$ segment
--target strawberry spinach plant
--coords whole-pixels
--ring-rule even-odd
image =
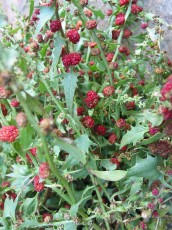
[[[143,10],[144,1],[128,0],[98,1],[105,6],[103,11],[93,6],[92,1],[85,0],[43,1],[38,4],[33,0],[29,1],[30,10],[27,16],[17,15],[17,20],[13,25],[7,24],[0,27],[2,52],[8,50],[8,54],[0,67],[0,150],[0,229],[15,229],[19,230],[30,229],[91,229],[100,230],[165,229],[172,214],[171,201],[172,177],[172,77],[171,73],[172,63],[165,52],[160,48],[164,33],[163,26],[171,27],[159,17]],[[12,51],[16,57],[12,65],[7,65],[10,61]]]

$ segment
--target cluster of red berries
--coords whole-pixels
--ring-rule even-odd
[[[62,61],[64,66],[67,67],[74,66],[80,63],[81,59],[81,57],[80,53],[68,53],[70,54],[66,54],[62,56]]]
[[[79,42],[80,38],[80,36],[77,30],[73,29],[69,29],[71,30],[67,31],[66,35],[73,44],[75,44]]]
[[[123,53],[127,56],[130,55],[130,51],[129,48],[123,45],[122,44],[119,48],[119,52],[122,53]]]
[[[19,132],[16,126],[3,126],[0,130],[0,141],[5,142],[14,142],[18,136],[19,134]]]
[[[161,91],[162,98],[160,98],[164,101],[166,100],[171,102],[172,104],[172,75],[170,75],[167,79],[167,81],[162,88]]]
[[[34,178],[34,190],[38,192],[42,192],[40,191],[44,190],[44,183],[42,182],[40,182],[40,178],[37,174]]]
[[[86,22],[86,28],[89,30],[95,29],[97,27],[97,23],[96,20],[90,20]]]
[[[54,20],[50,22],[50,28],[51,32],[55,33],[56,32],[61,30],[62,28],[61,21],[59,20]]]
[[[99,99],[99,96],[95,91],[91,90],[87,92],[86,97],[84,100],[84,101],[89,109],[91,109],[95,108],[98,103]]]
[[[125,14],[121,12],[122,13],[117,14],[116,17],[115,21],[115,25],[120,26],[118,25],[123,25],[125,22]]]
[[[44,179],[49,177],[50,173],[50,171],[49,164],[46,162],[42,163],[41,163],[39,167],[39,177]]]

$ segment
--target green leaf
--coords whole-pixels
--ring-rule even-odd
[[[32,175],[29,170],[28,166],[26,165],[22,165],[14,164],[16,165],[12,165],[12,173],[8,174],[7,175],[7,176],[12,178],[13,179],[11,185],[12,188],[15,189],[16,192],[20,192],[22,188],[24,188],[24,186],[28,183],[29,179]],[[23,189],[23,191],[24,193],[25,189]]]
[[[45,7],[39,7],[40,9],[39,21],[38,21],[35,32],[34,36],[36,39],[36,37],[39,33],[43,27],[46,23],[48,21],[51,19],[55,11],[54,7],[47,7],[43,6]]]
[[[146,139],[139,143],[141,145],[147,145],[159,140],[160,139],[164,137],[164,134],[162,133],[156,133],[156,134],[147,139]]]
[[[80,163],[85,164],[86,162],[86,157],[83,151],[82,152],[79,148],[72,144],[70,144],[66,141],[62,139],[58,139],[57,138],[56,143],[60,148],[60,149],[65,151],[71,155],[77,162],[82,162]]]
[[[51,69],[56,66],[59,60],[59,58],[61,54],[62,48],[65,43],[65,40],[57,33],[56,33],[54,41],[54,47],[52,53],[52,57],[53,63],[52,61]]]
[[[138,125],[136,126],[131,128],[131,130],[126,133],[122,138],[120,146],[121,149],[122,147],[131,143],[133,143],[134,146],[138,141],[141,141],[139,140],[143,139],[145,133],[148,132],[149,128],[148,127],[140,126],[142,125]]]
[[[79,147],[83,152],[88,153],[89,149],[89,148],[93,143],[89,138],[87,134],[83,134],[85,135],[81,135],[80,137],[75,140],[75,142],[78,148]]]
[[[156,157],[152,157],[149,155],[148,154],[147,158],[143,159],[138,157],[137,156],[136,163],[133,167],[128,170],[128,172],[127,176],[132,177],[130,176],[142,177],[148,179],[155,180],[159,178],[160,178],[161,174],[157,169],[161,162],[160,163],[160,158]]]
[[[150,112],[149,110],[145,110],[144,112],[144,116],[146,120],[152,123],[152,126],[158,126],[162,124],[160,123],[162,123],[164,119],[162,115],[155,113]]]
[[[69,73],[64,75],[64,80],[63,82],[64,86],[64,90],[66,101],[67,106],[70,114],[74,113],[73,112],[73,102],[75,90],[77,86],[77,78],[78,74],[73,72],[71,72]]]
[[[49,45],[49,43],[44,45],[43,46],[40,52],[42,60],[44,57],[45,57],[47,49],[48,49]]]
[[[64,230],[77,230],[77,227],[75,223],[71,222],[72,223],[68,223],[64,225]]]
[[[10,199],[7,197],[4,204],[4,208],[3,217],[6,218],[8,217],[12,219],[13,220],[15,220],[15,212],[17,204],[12,200],[14,199]]]
[[[118,181],[122,179],[127,175],[127,171],[122,170],[108,171],[103,171],[93,170],[89,170],[91,173],[99,178],[104,179],[102,180],[113,181]]]
[[[82,199],[78,202],[76,204],[72,205],[70,209],[70,213],[71,217],[76,217],[77,215],[78,210],[80,205],[81,205],[83,201],[90,199],[92,196],[88,196]]]
[[[29,19],[29,21],[33,13],[34,9],[34,0],[29,0],[30,6]]]
[[[112,171],[116,169],[117,167],[117,165],[112,163],[111,163],[110,159],[102,159],[100,163],[100,166],[105,168],[107,170]]]
[[[29,217],[35,213],[38,205],[38,198],[37,200],[38,196],[37,198],[38,195],[34,196],[36,197],[30,198],[26,198],[26,199],[23,203],[21,207],[22,213],[23,211],[24,216],[29,216]]]
[[[132,196],[139,192],[143,183],[143,178],[141,178],[133,177],[133,182],[132,180],[131,186],[130,195]]]
[[[89,7],[88,7],[94,14],[96,17],[96,18],[100,17],[102,19],[106,18],[105,17],[105,16],[101,10],[100,9],[98,10],[93,9],[95,8]]]
[[[38,98],[37,97],[33,97],[28,94],[27,94],[26,98],[26,102],[28,106],[32,111],[33,112],[38,113],[36,114],[40,114],[42,115],[43,108],[41,103],[40,103]]]
[[[33,138],[34,130],[30,125],[27,126],[21,129],[20,134],[20,141],[21,145],[24,150],[27,150],[31,144],[33,139],[31,138]]]

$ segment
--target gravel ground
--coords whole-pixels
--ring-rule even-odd
[[[158,15],[166,21],[172,24],[172,0],[144,0],[144,7],[145,11],[151,12],[157,15]],[[11,11],[11,6],[15,6],[15,8],[19,10],[20,13],[26,13],[28,9],[28,0],[8,0],[6,1],[0,0],[0,6],[2,3],[2,8],[7,14],[11,23],[15,21],[15,13]],[[165,38],[163,42],[162,43],[162,47],[163,49],[168,51],[168,55],[172,58],[172,51],[171,53],[172,47],[172,38],[171,40],[172,34],[172,30],[170,31],[167,30],[167,28],[165,28]],[[95,5],[98,8],[102,9],[106,9],[103,5],[101,0],[90,0],[91,4]],[[102,27],[105,25],[101,24],[98,26]],[[39,0],[35,0],[35,2],[39,3]]]

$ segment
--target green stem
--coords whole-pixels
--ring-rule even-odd
[[[98,190],[94,180],[94,176],[90,173],[90,175],[92,182],[95,186],[95,188],[98,200],[100,204],[100,206],[102,210],[102,214],[105,216],[106,215],[106,211],[102,202],[102,199],[99,191]],[[107,230],[110,230],[110,226],[107,220],[105,219],[104,219],[106,227]]]
[[[42,133],[34,117],[26,103],[21,93],[22,92],[17,91],[16,88],[13,87],[14,92],[15,91],[18,98],[27,116],[28,120],[32,125],[33,127],[40,137],[42,141],[42,143],[46,158],[51,170],[55,176],[58,180],[58,181],[62,183],[62,184],[66,189],[68,193],[70,198],[71,198],[72,203],[75,203],[75,199],[73,195],[72,191],[69,185],[67,180],[61,176],[60,172],[58,170],[54,164],[54,163],[48,149],[45,136]]]
[[[109,76],[111,86],[112,84],[113,86],[113,79],[111,71],[108,65],[108,63],[105,57],[101,44],[96,34],[95,30],[93,30],[89,32],[93,35],[92,36],[97,44],[99,49],[101,53],[101,57],[103,61],[106,68],[107,72]],[[87,22],[87,19],[80,4],[79,5],[78,1],[72,0],[72,1],[76,8],[78,8],[80,16],[81,19],[85,26],[86,20]]]

